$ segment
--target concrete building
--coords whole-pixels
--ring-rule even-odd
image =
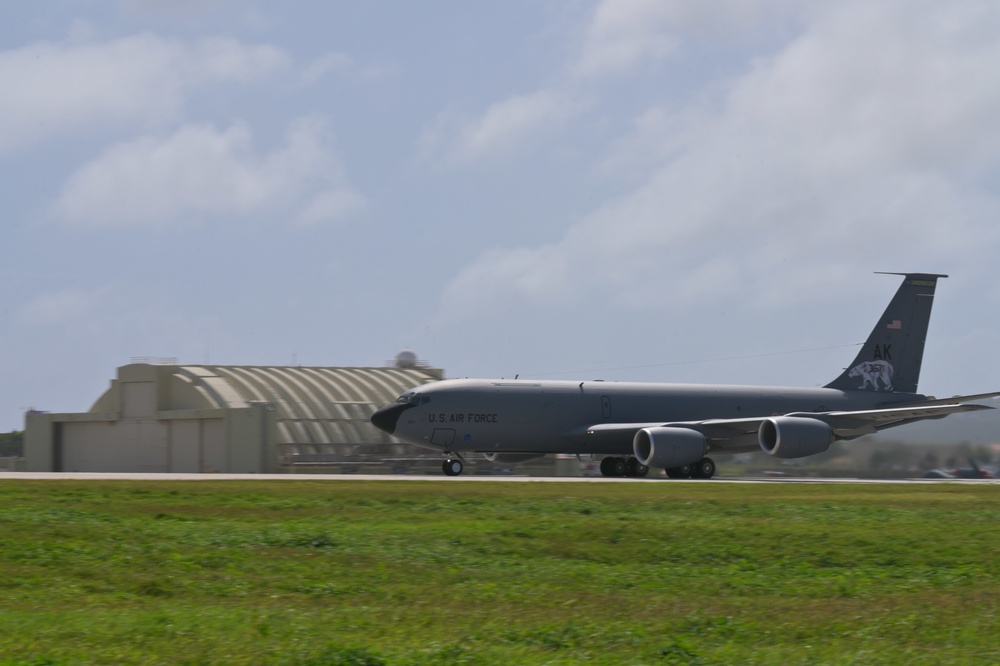
[[[368,368],[187,365],[136,363],[120,367],[116,379],[87,413],[62,413],[28,412],[25,429],[25,467],[26,471],[274,473],[347,461],[426,455],[439,462],[440,456],[403,443],[375,429],[368,420],[375,409],[392,401],[407,388],[443,378],[443,371],[420,364],[411,352],[402,352],[393,366]]]

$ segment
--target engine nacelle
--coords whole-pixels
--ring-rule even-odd
[[[816,419],[800,417],[775,417],[763,420],[758,431],[758,439],[761,449],[773,456],[787,459],[805,457],[826,451],[834,439],[833,432],[827,424]]]
[[[639,430],[635,435],[633,441],[633,453],[640,463],[652,468],[672,468],[696,463],[704,457],[708,449],[707,442],[702,434],[692,429],[676,427],[653,427]]]
[[[489,453],[483,455],[487,460],[494,463],[519,463],[543,457],[547,454],[541,453]]]

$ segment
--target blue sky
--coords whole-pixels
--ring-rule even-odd
[[[938,291],[920,389],[941,396],[999,389],[1000,132],[1000,7],[993,2],[851,1],[513,0],[509,2],[55,0],[7,6],[0,28],[0,173],[4,205],[0,275],[0,430],[22,428],[24,410],[86,411],[131,357],[177,357],[182,364],[381,365],[405,347],[452,375],[821,386],[848,364],[899,283],[872,271],[948,272]]]

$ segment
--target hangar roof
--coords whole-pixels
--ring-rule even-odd
[[[277,445],[294,445],[294,451],[323,451],[326,445],[396,442],[370,425],[369,417],[377,408],[394,401],[398,395],[410,388],[443,378],[443,371],[407,360],[388,367],[344,367],[173,365],[134,364],[120,367],[118,379],[112,382],[112,386],[91,408],[90,412],[120,412],[126,417],[154,417],[153,412],[238,408],[264,403],[274,408],[277,428]],[[136,412],[125,396],[132,395],[122,385],[137,383],[150,386],[148,408]]]
[[[372,368],[259,366],[178,366],[176,373],[177,378],[191,383],[216,407],[245,407],[252,403],[263,402],[272,404],[276,408],[280,443],[326,444],[370,441],[381,439],[367,421],[376,408],[394,401],[398,395],[408,389],[440,378],[440,373],[421,367],[376,367]]]

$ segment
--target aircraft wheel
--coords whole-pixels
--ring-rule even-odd
[[[670,468],[666,468],[665,471],[668,477],[674,479],[680,479],[691,478],[692,474],[692,465],[682,465],[682,466]]]
[[[706,457],[700,460],[699,462],[692,466],[692,478],[706,479],[710,479],[716,474],[716,465],[711,459]]]
[[[609,465],[609,468],[612,472],[612,476],[617,477],[625,477],[627,470],[627,463],[625,458],[618,457],[614,457]]]
[[[442,471],[448,476],[457,476],[461,474],[464,468],[462,461],[458,459],[447,459],[442,465]]]
[[[649,467],[640,463],[635,457],[630,457],[627,462],[626,476],[631,477],[641,478],[647,476],[649,469]]]

